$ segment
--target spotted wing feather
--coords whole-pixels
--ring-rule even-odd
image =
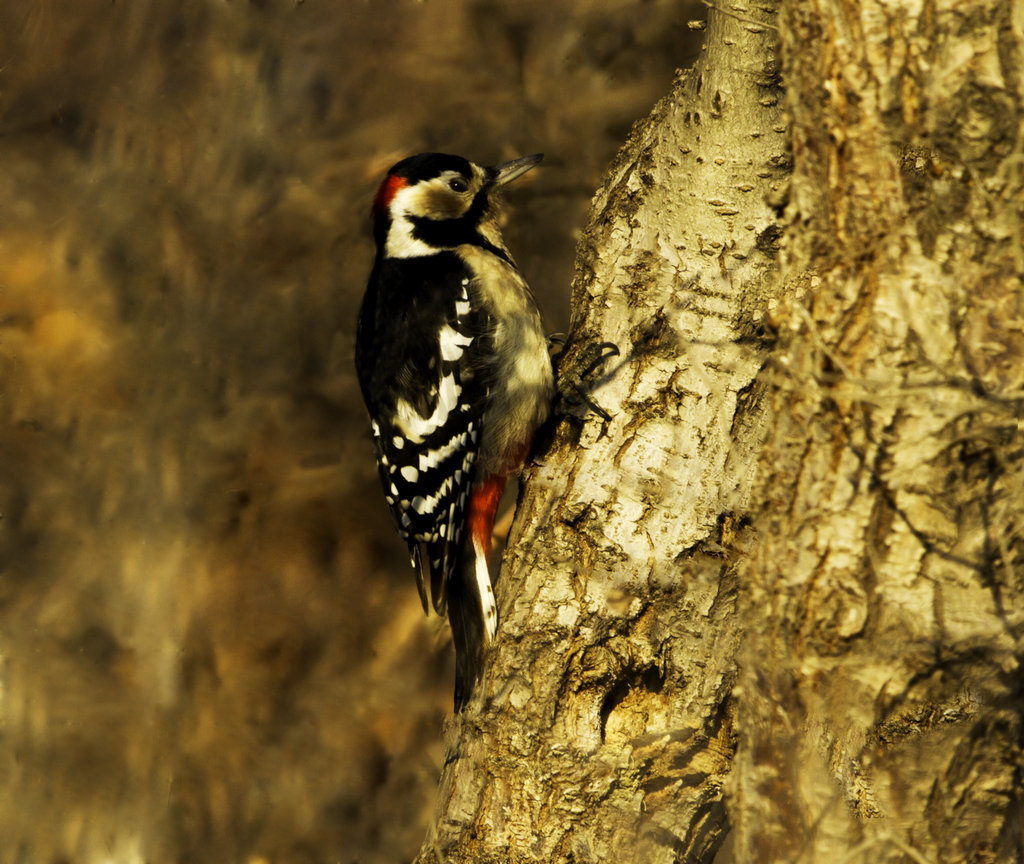
[[[373,298],[368,294],[361,312],[357,351],[371,352],[375,360],[370,376],[378,376],[378,382],[362,381],[364,394],[389,393],[388,399],[376,404],[367,399],[372,417],[372,428],[384,493],[400,536],[407,542],[425,609],[429,601],[439,614],[445,611],[446,589],[457,564],[462,543],[469,492],[473,482],[482,429],[481,405],[485,404],[487,356],[490,344],[489,319],[471,301],[468,270],[456,255],[437,255],[429,264],[416,258],[414,270],[407,261],[385,259],[371,283],[378,287]],[[387,349],[388,331],[404,346],[401,352]],[[380,343],[375,348],[365,343],[371,331]],[[376,316],[372,328],[366,316]]]

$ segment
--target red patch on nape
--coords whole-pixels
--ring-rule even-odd
[[[378,222],[387,210],[398,191],[408,186],[408,179],[399,175],[389,175],[382,183],[375,196],[371,211],[374,222]]]
[[[492,475],[471,490],[467,519],[468,531],[471,539],[478,542],[486,553],[490,551],[492,533],[498,505],[507,481],[507,477]]]

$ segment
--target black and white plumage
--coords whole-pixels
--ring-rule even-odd
[[[486,561],[497,503],[508,477],[521,469],[536,430],[548,415],[554,391],[551,364],[537,306],[501,239],[494,192],[538,163],[539,155],[488,169],[457,156],[423,153],[394,165],[381,185],[373,209],[377,255],[359,317],[356,352],[357,372],[368,409],[385,497],[400,535],[409,547],[424,607],[448,612],[456,647],[456,703],[460,708],[480,674],[483,651],[497,629],[497,611]]]
[[[376,275],[376,295],[373,301],[396,311],[382,317],[375,337],[406,346],[402,351],[383,351],[374,361],[370,379],[396,382],[404,386],[383,388],[373,404],[371,425],[384,494],[401,538],[408,543],[425,611],[429,600],[437,613],[445,613],[445,585],[456,563],[479,446],[483,408],[488,388],[484,357],[488,340],[486,315],[473,309],[467,295],[470,275],[455,255],[440,254],[424,259],[383,259]],[[464,271],[459,292],[452,295],[449,284],[451,274]]]

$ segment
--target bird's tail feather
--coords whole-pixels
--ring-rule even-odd
[[[497,611],[489,574],[486,552],[480,542],[465,543],[460,560],[454,569],[448,591],[448,615],[452,631],[456,657],[455,684],[455,710],[459,712],[482,677],[485,652],[496,631]]]

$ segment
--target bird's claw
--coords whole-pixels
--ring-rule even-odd
[[[564,369],[559,362],[557,386],[560,395],[569,404],[583,404],[607,422],[611,420],[611,415],[593,400],[584,388],[584,380],[590,376],[610,357],[619,355],[620,351],[613,342],[588,343],[580,349],[570,366]],[[548,340],[564,346],[564,338],[553,336]]]

